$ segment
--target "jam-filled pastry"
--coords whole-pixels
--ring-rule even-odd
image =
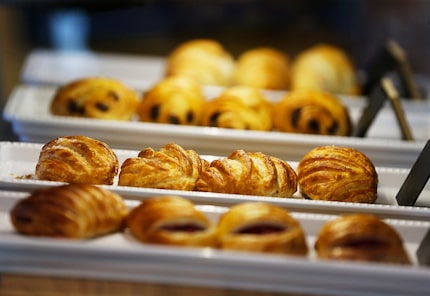
[[[315,243],[315,249],[318,257],[322,259],[345,260],[363,261],[393,263],[407,264],[411,263],[409,257],[404,247],[402,239],[398,233],[393,227],[374,215],[366,214],[346,214],[324,224],[319,234]]]
[[[189,191],[194,189],[196,181],[201,173],[209,164],[206,160],[202,159],[195,150],[186,150],[182,147],[173,143],[169,143],[157,151],[151,148],[147,148],[139,152],[138,157],[128,158],[122,163],[118,181],[118,185],[123,186],[154,188],[165,189],[184,190]]]
[[[223,249],[270,253],[276,253],[302,256],[307,255],[308,249],[305,235],[299,222],[284,209],[280,207],[266,203],[256,202],[248,202],[233,206],[220,217],[217,226],[217,234],[219,246]]]
[[[14,206],[10,212],[10,217],[12,224],[17,232],[28,235],[69,238],[79,239],[95,237],[121,230],[123,226],[124,220],[128,213],[128,209],[120,196],[115,193],[93,185],[83,184],[68,184],[66,185],[45,188],[34,191],[28,197],[21,200]]]
[[[199,83],[207,85],[219,85],[223,86],[230,85],[235,65],[235,61],[231,53],[226,50],[218,41],[210,39],[193,39],[180,44],[175,48],[174,48],[167,58],[165,72],[165,76],[178,75],[183,75],[188,76],[198,81]]]
[[[51,113],[57,115],[92,118],[98,119],[121,120],[125,121],[130,119],[135,115],[138,102],[138,97],[136,93],[122,83],[114,79],[102,77],[90,77],[76,80],[64,85],[58,89],[54,96],[50,106]]]
[[[294,90],[283,96],[278,102],[274,103],[273,114],[274,128],[282,132],[325,135],[349,136],[351,132],[351,122],[349,113],[338,97],[323,91],[315,90]]]
[[[194,204],[187,199],[177,196],[166,195],[145,199],[136,208],[132,209],[126,219],[126,225],[130,231],[130,233],[140,241],[146,243],[161,244],[181,246],[188,246],[211,247],[216,246],[215,227],[210,220],[206,217],[204,213],[195,208]]]
[[[146,92],[145,92],[141,101],[138,106],[137,111],[140,121],[171,124],[192,125],[199,125],[203,106],[205,102],[201,87],[194,79],[184,76],[171,76],[161,80]]]
[[[355,67],[349,55],[342,48],[327,44],[317,44],[303,51],[293,60],[291,78],[291,89],[316,89],[341,94],[356,95],[360,94],[360,86]]]
[[[329,146],[315,147],[305,155],[298,164],[297,171],[299,190],[304,197],[316,200],[338,201],[362,203],[373,203],[377,197],[378,176],[374,166],[370,159],[363,153],[351,147]]]
[[[297,177],[295,172],[287,162],[275,157],[264,154],[260,152],[246,152],[242,150],[235,150],[226,158],[222,158],[213,160],[208,168],[202,172],[196,183],[196,190],[200,191],[211,192],[265,196],[276,197],[291,197],[297,191]]]
[[[286,54],[277,49],[269,47],[257,47],[243,52],[238,58],[233,76],[233,85],[245,85],[265,89],[273,89],[284,90],[289,88],[290,70],[290,59]]]
[[[271,106],[269,102],[260,90],[256,88],[248,86],[234,86],[227,89],[214,99],[206,102],[202,115],[202,126],[208,126],[226,128],[248,130],[253,130],[270,131],[273,127]]]
[[[52,140],[44,145],[41,149],[35,171],[35,175],[39,180],[58,181],[60,182],[105,185],[112,185],[119,169],[119,164],[118,159],[114,151],[104,142],[85,136],[64,136]]]

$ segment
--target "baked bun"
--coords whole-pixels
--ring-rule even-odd
[[[270,131],[273,126],[271,108],[270,104],[259,89],[248,86],[235,86],[226,89],[221,95],[211,100],[206,102],[202,114],[202,126],[208,126],[226,128],[248,130],[253,130]]]
[[[118,185],[123,186],[127,186],[153,188],[165,189],[184,190],[189,191],[194,189],[196,181],[203,170],[209,165],[207,161],[203,160],[194,150],[186,150],[177,144],[169,143],[157,151],[151,148],[147,148],[139,152],[138,157],[128,158],[122,163],[118,181]]]
[[[266,203],[254,202],[248,202],[233,206],[220,217],[217,227],[217,235],[220,248],[225,249],[256,252],[275,253],[294,255],[307,255],[308,249],[304,233],[299,222],[288,213],[288,211],[280,207]]]
[[[347,260],[395,263],[408,264],[410,261],[403,245],[401,237],[393,227],[377,217],[369,214],[348,214],[324,224],[319,234],[315,243],[315,249],[318,257],[322,259]]]
[[[361,152],[353,148],[348,147],[328,146],[321,146],[313,149],[306,154],[299,163],[297,169],[298,181],[301,194],[305,197],[315,200],[337,201],[363,203],[374,203],[377,197],[377,193],[378,177],[374,166],[368,157]]]
[[[202,172],[196,183],[196,190],[200,191],[237,194],[279,197],[290,197],[297,191],[297,180],[295,172],[288,163],[280,159],[258,152],[246,152],[242,150],[236,150],[229,155],[228,158],[222,158],[213,160],[208,168]]]
[[[194,39],[183,43],[178,46],[168,55],[166,63],[166,76],[177,75],[183,75],[188,76],[198,81],[199,83],[209,85],[219,85],[223,86],[230,85],[235,65],[235,62],[233,57],[219,42],[211,39]]]
[[[106,185],[112,185],[118,172],[119,166],[118,160],[114,151],[104,142],[84,136],[64,136],[52,140],[44,145],[41,149],[35,171],[36,177],[40,180],[57,181],[61,182]]]
[[[205,102],[201,87],[194,79],[184,76],[172,76],[163,79],[157,83],[144,94],[142,99],[138,106],[137,111],[140,121],[171,124],[192,125],[199,125],[203,106]]]
[[[161,244],[183,246],[213,247],[216,243],[215,232],[215,228],[207,217],[200,211],[195,208],[194,204],[186,199],[176,196],[160,196],[143,200],[142,203],[131,211],[126,220],[126,225],[129,229],[131,234],[139,240],[146,243]]]
[[[316,89],[341,94],[356,95],[360,94],[360,88],[355,67],[350,58],[341,48],[326,44],[318,44],[302,52],[293,60],[291,80],[291,89]]]
[[[245,85],[265,89],[283,90],[289,88],[290,72],[290,61],[288,56],[279,50],[269,47],[257,47],[243,52],[238,58],[233,77],[233,84],[238,85]]]
[[[120,82],[114,79],[99,77],[91,77],[73,81],[59,88],[51,101],[50,110],[52,114],[57,115],[83,117],[99,119],[120,120],[131,120],[136,111],[138,100],[137,94]]]
[[[20,233],[28,235],[70,238],[80,239],[85,238],[90,238],[121,230],[125,218],[128,213],[128,209],[120,196],[115,193],[96,186],[84,184],[70,184],[66,185],[46,188],[37,190],[33,192],[26,198],[21,200],[14,206],[10,212],[10,217],[13,227]]]

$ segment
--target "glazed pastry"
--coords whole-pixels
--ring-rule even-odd
[[[224,193],[252,195],[278,197],[290,197],[297,191],[297,180],[295,172],[288,163],[280,159],[258,152],[246,152],[242,150],[236,150],[229,155],[228,158],[222,158],[213,160],[208,168],[203,171],[196,183],[196,190],[200,191]]]
[[[166,65],[166,76],[177,75],[183,75],[188,76],[198,81],[199,83],[209,85],[218,85],[225,86],[231,84],[232,76],[234,70],[235,62],[233,56],[217,41],[210,39],[194,39],[183,43],[178,46],[168,55]]]
[[[360,95],[360,87],[355,67],[350,58],[341,48],[326,44],[318,44],[300,53],[293,61],[291,79],[291,89],[313,89],[327,91],[333,93],[353,95]]]
[[[70,238],[81,239],[94,237],[121,230],[123,226],[124,220],[128,213],[128,209],[120,196],[115,193],[96,186],[83,184],[70,184],[66,185],[46,188],[37,190],[32,193],[26,198],[19,201],[12,209],[10,213],[10,218],[13,225],[17,232],[28,235]]]
[[[138,157],[126,159],[122,164],[119,176],[118,185],[123,186],[143,187],[150,188],[184,190],[189,191],[194,189],[196,181],[201,173],[209,164],[203,159],[193,150],[186,150],[177,144],[171,143],[166,145],[157,151],[151,148],[147,148],[139,152]]]
[[[45,144],[41,149],[35,171],[36,177],[40,180],[55,181],[71,183],[82,183],[103,185],[112,185],[115,177],[118,173],[119,165],[117,157],[114,151],[104,142],[84,136],[63,136],[55,139]]]
[[[142,99],[138,106],[137,111],[140,121],[171,124],[194,125],[199,125],[203,106],[205,101],[200,84],[191,78],[184,76],[171,76],[160,81],[156,84],[144,94]]]
[[[260,47],[252,49],[246,51],[239,56],[236,65],[233,77],[233,84],[238,85],[245,85],[265,89],[284,90],[289,88],[290,70],[290,61],[288,56],[284,53],[274,48],[266,47]]]
[[[232,207],[220,217],[217,227],[217,235],[219,242],[220,248],[225,249],[256,252],[275,253],[294,255],[306,255],[308,251],[306,240],[304,233],[299,222],[284,209],[280,207],[266,203],[253,202],[239,204]]]
[[[207,126],[236,129],[270,131],[273,126],[271,108],[270,104],[259,89],[248,86],[234,86],[226,89],[221,95],[214,99],[209,101],[205,104],[202,116],[202,125]]]
[[[160,196],[143,200],[142,203],[131,211],[126,220],[126,225],[129,229],[131,234],[139,240],[146,243],[161,244],[183,246],[213,247],[216,243],[215,232],[215,228],[207,217],[200,211],[196,209],[193,203],[179,196]]]
[[[324,259],[347,260],[364,261],[394,263],[408,264],[410,261],[400,236],[394,228],[375,216],[368,214],[348,214],[324,224],[319,234],[315,243],[315,249],[319,258]]]
[[[58,89],[54,96],[50,106],[50,110],[52,114],[57,115],[81,117],[115,120],[131,120],[136,111],[138,100],[137,94],[120,82],[114,79],[99,77],[92,77],[90,78],[85,78],[74,81],[67,84]]]
[[[347,110],[336,96],[319,90],[296,90],[288,93],[284,96],[278,102],[274,103],[273,113],[274,128],[283,132],[309,134],[326,135],[349,136],[352,130],[350,117]]]
[[[353,148],[347,147],[329,146],[315,147],[305,155],[299,163],[297,169],[298,181],[301,194],[305,197],[315,200],[337,201],[363,203],[374,203],[377,197],[377,193],[378,177],[374,166],[370,159],[361,152]]]

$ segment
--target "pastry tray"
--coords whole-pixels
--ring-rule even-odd
[[[127,232],[117,233],[87,240],[73,240],[44,238],[19,235],[13,229],[9,220],[9,210],[25,193],[6,191],[0,191],[0,272],[67,277],[80,277],[141,282],[164,283],[217,288],[274,292],[296,292],[320,295],[425,295],[429,289],[430,268],[418,262],[416,252],[430,227],[430,222],[395,219],[386,219],[398,232],[402,238],[408,253],[413,263],[409,266],[386,264],[331,261],[318,260],[313,250],[313,245],[322,225],[337,216],[319,214],[290,212],[301,224],[305,232],[310,251],[308,256],[300,258],[284,255],[275,255],[217,250],[210,248],[177,247],[145,244],[138,241]],[[218,216],[228,208],[210,205],[197,205],[195,206],[216,223]],[[126,201],[130,207],[136,206],[138,201]]]
[[[117,186],[117,177],[114,181],[114,185],[103,185],[102,187],[114,191],[127,199],[140,200],[148,197],[169,194],[174,194],[183,196],[198,204],[209,204],[225,206],[247,201],[266,201],[292,210],[303,212],[337,213],[358,212],[374,213],[386,218],[404,218],[430,221],[430,184],[425,187],[414,206],[398,206],[395,197],[401,185],[408,175],[408,169],[396,168],[377,167],[379,180],[378,189],[378,197],[375,204],[362,204],[343,202],[316,201],[304,199],[298,196],[291,198],[270,197],[190,191],[173,190]],[[59,182],[37,180],[33,174],[37,163],[42,144],[14,142],[0,142],[0,189],[15,191],[24,191],[28,192],[37,189],[62,184]],[[127,158],[137,156],[138,151],[114,149],[120,164]],[[216,156],[201,155],[209,161]],[[290,165],[295,169],[297,162],[289,161]]]
[[[140,150],[143,146],[151,146],[156,150],[168,142],[173,142],[189,149],[195,149],[201,153],[215,155],[224,155],[239,148],[249,151],[260,151],[267,154],[291,160],[300,160],[306,152],[317,146],[328,145],[341,145],[354,147],[365,153],[377,165],[410,168],[423,148],[425,142],[430,136],[430,104],[426,101],[419,103],[408,101],[404,103],[404,109],[416,142],[401,141],[400,131],[393,111],[388,105],[380,111],[368,132],[368,136],[364,138],[295,134],[290,133],[236,130],[210,127],[176,125],[140,122],[134,121],[116,121],[78,118],[50,115],[49,106],[56,88],[52,86],[19,85],[13,91],[3,111],[4,118],[11,123],[14,131],[19,137],[19,141],[45,143],[56,137],[74,134],[81,134],[101,140],[109,144],[112,148]],[[349,108],[351,116],[354,122],[358,121],[361,111],[364,107],[365,100],[342,97],[345,104]],[[210,99],[217,95],[222,89],[218,87],[204,87],[205,96]],[[277,100],[287,92],[273,91],[265,91],[269,100]],[[141,93],[150,86],[151,82],[142,82]]]

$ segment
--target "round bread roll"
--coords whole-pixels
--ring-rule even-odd
[[[336,201],[362,203],[373,203],[377,198],[377,193],[378,177],[374,166],[370,159],[363,153],[351,147],[327,146],[323,146],[314,148],[305,155],[298,164],[297,171],[299,190],[304,197],[316,200]]]
[[[51,102],[50,109],[51,113],[55,115],[93,118],[98,119],[121,120],[131,120],[136,111],[138,100],[137,94],[120,82],[114,79],[101,77],[92,77],[77,80],[69,83],[59,88],[55,94]]]

